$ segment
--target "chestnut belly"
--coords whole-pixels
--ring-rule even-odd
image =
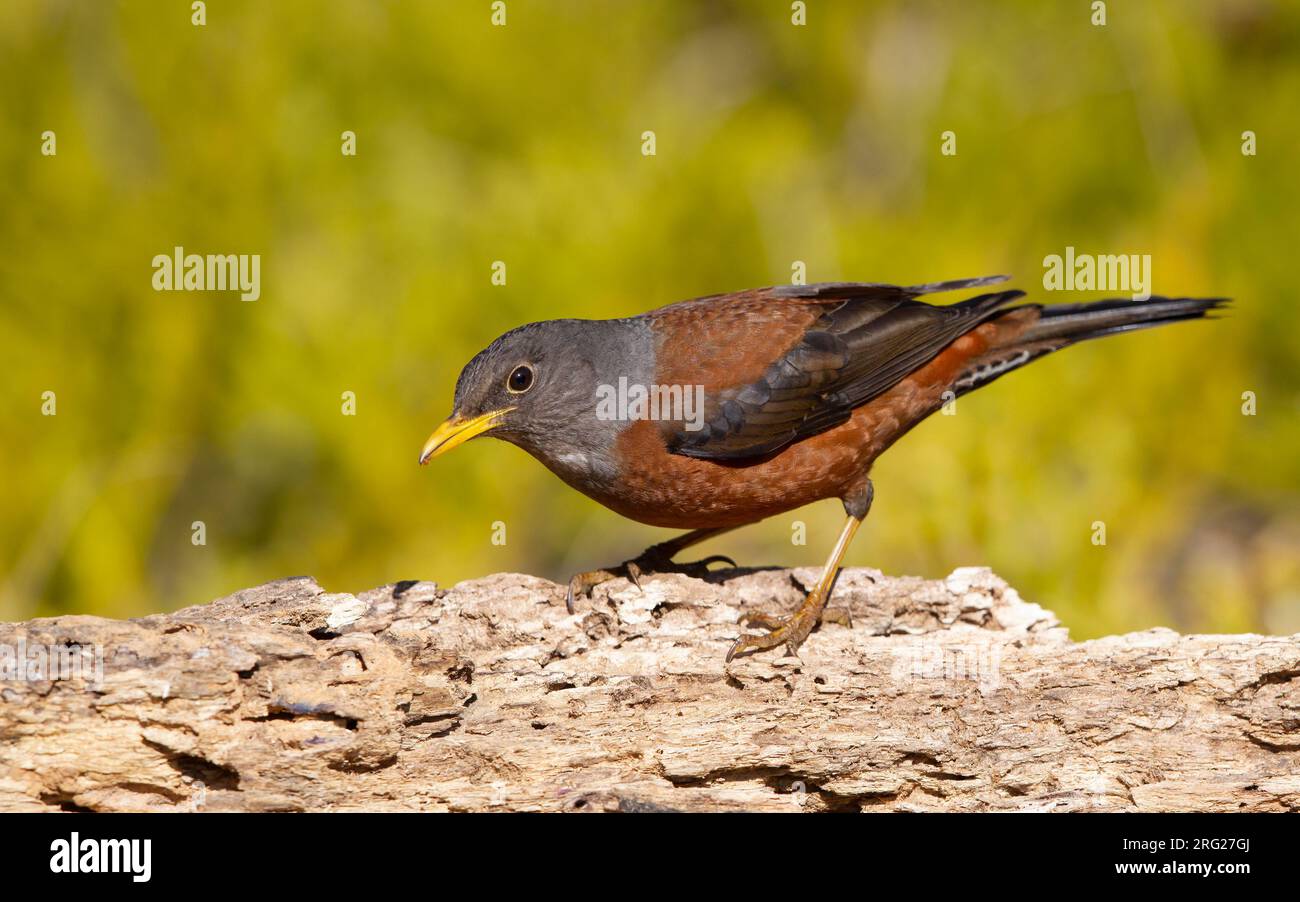
[[[862,411],[847,423],[794,444],[758,460],[724,463],[668,453],[658,429],[646,421],[632,425],[620,436],[618,444],[619,477],[607,483],[575,487],[611,509],[633,520],[656,526],[689,529],[735,526],[755,522],[823,499],[844,497],[863,482],[875,455],[873,438],[866,429],[872,419]]]

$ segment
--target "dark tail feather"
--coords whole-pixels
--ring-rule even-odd
[[[969,365],[955,380],[953,388],[958,396],[967,393],[1046,354],[1080,341],[1179,321],[1206,318],[1208,313],[1226,306],[1227,298],[1169,298],[1154,296],[1146,301],[1118,299],[1040,307],[1040,318],[1010,343],[992,349]],[[1008,308],[1006,314],[1013,315],[1018,311],[1037,305]]]
[[[999,274],[981,277],[944,281],[908,287],[904,290],[915,296],[979,287],[1005,282],[1009,280],[1011,276]]]
[[[1024,345],[1046,340],[1061,340],[1070,343],[1177,321],[1204,318],[1208,312],[1223,307],[1229,300],[1225,298],[1167,298],[1155,296],[1145,301],[1116,299],[1085,303],[1044,306],[1038,321],[1019,337],[1017,344]]]

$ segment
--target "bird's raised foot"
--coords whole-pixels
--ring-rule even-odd
[[[575,610],[576,597],[589,597],[596,586],[616,578],[626,578],[638,588],[642,589],[641,580],[643,576],[655,573],[680,573],[697,578],[708,576],[710,564],[724,562],[734,569],[737,565],[730,557],[715,554],[693,562],[677,563],[653,549],[616,567],[599,569],[576,574],[570,579],[566,593],[566,609],[571,615]]]

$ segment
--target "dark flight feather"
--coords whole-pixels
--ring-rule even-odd
[[[885,391],[936,356],[953,341],[992,316],[1024,292],[1008,291],[984,295],[950,306],[935,306],[914,299],[921,295],[1006,281],[1003,275],[909,287],[870,283],[829,283],[768,289],[770,297],[821,301],[826,308],[794,346],[769,366],[760,381],[721,390],[706,399],[707,428],[693,432],[680,428],[669,437],[669,450],[686,456],[718,460],[738,460],[772,453],[795,441],[826,431],[848,420],[853,410]],[[712,300],[725,305],[726,295]]]

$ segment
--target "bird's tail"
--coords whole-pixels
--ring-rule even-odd
[[[1155,296],[1145,301],[1114,299],[1091,302],[1043,306],[1037,322],[1019,336],[1016,343],[1025,344],[1041,341],[1062,341],[1070,343],[1177,321],[1204,318],[1208,312],[1225,306],[1227,298],[1168,298]]]
[[[1022,330],[1011,330],[1007,342],[999,344],[969,364],[954,382],[956,394],[965,394],[1048,353],[1081,341],[1184,320],[1207,318],[1207,314],[1226,305],[1227,298],[1170,298],[1154,296],[1147,300],[1110,299],[1093,302],[1053,305],[1028,305],[1006,309],[1004,317],[1026,318],[1026,311],[1036,309],[1039,315]]]

